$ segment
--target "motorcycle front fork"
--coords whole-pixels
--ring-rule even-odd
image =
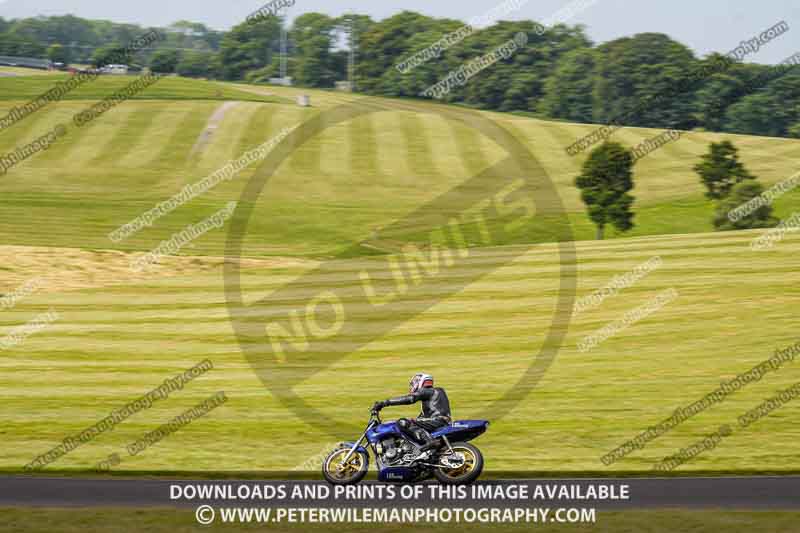
[[[369,426],[356,442],[342,461],[343,464],[347,464],[350,459],[356,451],[361,444],[361,442],[365,439],[366,435],[369,430]]]

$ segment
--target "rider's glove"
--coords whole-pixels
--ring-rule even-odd
[[[372,408],[373,411],[377,412],[381,410],[381,409],[385,407],[385,402],[381,401],[377,401],[379,402],[375,402]]]

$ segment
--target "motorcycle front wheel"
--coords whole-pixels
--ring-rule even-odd
[[[439,482],[446,484],[462,485],[471,483],[477,479],[481,473],[483,468],[484,462],[482,454],[478,448],[468,443],[460,442],[451,444],[454,454],[442,455],[440,461],[442,465],[434,469],[433,473]]]
[[[355,451],[345,465],[344,460],[352,448],[346,447],[340,447],[330,453],[323,462],[322,471],[324,477],[329,483],[336,484],[352,484],[357,483],[363,479],[367,473],[368,469],[368,455],[362,451]]]

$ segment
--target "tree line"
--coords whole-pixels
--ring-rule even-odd
[[[413,68],[397,68],[405,61],[441,42],[444,36],[463,33],[464,23],[458,20],[436,18],[406,11],[376,22],[364,14],[333,17],[315,12],[298,16],[286,30],[288,38],[288,72],[297,86],[329,88],[348,77],[348,41],[356,44],[355,90],[372,95],[416,97],[469,60],[487,53],[523,32],[528,36],[528,44],[512,56],[491,66],[468,82],[450,91],[443,100],[483,109],[522,113],[541,118],[584,123],[607,124],[621,116],[627,117],[626,125],[682,130],[703,129],[712,131],[800,138],[800,68],[792,65],[773,66],[736,62],[693,85],[690,90],[659,101],[657,105],[643,107],[642,103],[667,93],[690,74],[719,59],[719,55],[697,58],[691,49],[661,33],[642,33],[596,45],[589,39],[583,27],[560,24],[545,29],[533,21],[501,21],[485,28],[471,30]],[[166,38],[153,49],[142,50],[133,61],[159,72],[229,80],[264,82],[280,74],[280,47],[283,19],[267,15],[254,22],[243,22],[226,32],[216,32],[201,24],[182,21],[163,29]],[[66,16],[0,21],[0,55],[43,57],[66,63],[98,63],[104,55],[147,30],[138,26]]]

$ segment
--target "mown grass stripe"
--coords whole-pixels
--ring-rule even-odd
[[[377,159],[377,152],[379,148],[376,142],[376,136],[375,125],[373,121],[374,114],[367,114],[351,119],[347,122],[349,165],[354,178],[360,182],[368,184],[375,181],[380,176],[380,170]]]
[[[167,106],[163,104],[151,104],[143,106],[139,106],[127,116],[124,124],[116,130],[109,142],[110,149],[96,155],[88,164],[94,167],[114,167],[121,164],[128,154],[131,148],[142,141],[146,133],[156,121],[160,120]]]
[[[202,132],[209,118],[213,112],[214,107],[206,104],[193,104],[190,108],[185,110],[180,118],[174,122],[164,143],[151,160],[142,162],[147,166],[159,169],[181,169],[185,167],[191,150],[195,143],[198,135]]]
[[[405,157],[415,177],[420,178],[430,177],[436,172],[434,161],[432,148],[428,138],[428,133],[425,125],[422,120],[420,114],[404,112],[400,114],[400,125],[405,142],[406,152]]]

